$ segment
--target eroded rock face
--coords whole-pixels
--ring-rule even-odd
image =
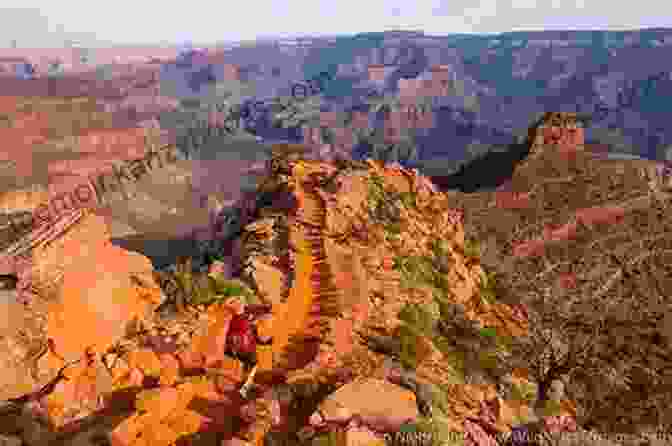
[[[131,253],[106,243],[97,248],[96,262],[88,270],[80,269],[65,270],[59,301],[52,306],[47,326],[47,333],[54,341],[54,350],[65,358],[75,357],[87,348],[97,352],[102,352],[127,333],[133,321],[146,319],[161,301],[161,291],[154,282],[151,274],[152,266],[148,259],[136,253]],[[82,329],[93,334],[82,338]]]
[[[15,398],[35,392],[54,379],[62,368],[72,363],[103,352],[125,335],[136,321],[145,319],[160,304],[162,293],[152,276],[152,264],[144,256],[115,247],[108,241],[105,220],[85,210],[82,217],[61,234],[57,234],[34,247],[26,266],[19,274],[19,291],[4,294],[1,305],[7,317],[1,328],[3,333],[0,357],[4,366],[0,378],[0,399]],[[101,386],[102,375],[94,367],[93,372],[69,370],[71,376],[89,376]],[[81,395],[63,390],[62,400],[64,408],[81,399]],[[46,417],[57,417],[65,414],[46,408]],[[101,394],[94,389],[86,394],[95,400]]]
[[[525,333],[526,321],[505,304],[481,302],[478,285],[483,273],[479,260],[467,255],[462,214],[422,176],[399,166],[374,164],[344,168],[307,160],[287,169],[288,177],[267,179],[288,184],[297,213],[269,205],[249,214],[257,220],[245,223],[235,249],[241,254],[244,271],[262,301],[272,304],[274,312],[257,324],[259,339],[273,339],[273,349],[257,346],[259,372],[243,396],[239,391],[250,370],[231,355],[232,345],[254,346],[247,339],[239,340],[241,316],[255,307],[232,295],[220,303],[185,310],[184,320],[154,319],[130,336],[133,321],[145,321],[161,297],[151,278],[151,265],[142,257],[110,246],[102,219],[88,215],[47,246],[40,245],[22,275],[22,284],[39,283],[25,305],[0,296],[0,310],[6,310],[5,331],[12,335],[0,345],[5,351],[14,377],[31,376],[25,387],[36,387],[31,371],[44,383],[60,370],[66,378],[29,407],[56,428],[70,428],[96,411],[109,408],[115,394],[128,392],[134,413],[106,431],[112,445],[173,445],[177,439],[197,432],[222,434],[223,444],[261,444],[269,430],[323,431],[338,426],[345,434],[345,445],[382,444],[383,433],[399,432],[404,423],[421,422],[428,411],[450,432],[461,433],[475,445],[493,445],[492,431],[504,432],[530,408],[498,398],[493,383],[454,384],[449,378],[450,357],[433,342],[439,335],[415,337],[416,367],[387,373],[382,365],[385,355],[368,348],[361,339],[376,332],[398,340],[403,321],[399,311],[406,305],[421,305],[429,312],[439,312],[430,289],[402,286],[401,259],[425,259],[444,278],[445,298],[464,306],[468,318],[515,335]],[[288,334],[310,335],[296,340],[297,351],[308,352],[313,361],[274,361],[281,320]],[[297,396],[312,397],[324,382],[336,389],[320,404],[318,411],[297,416],[288,404]],[[34,347],[18,335],[20,328],[30,326],[20,316],[33,322],[36,341]],[[214,263],[209,273],[227,276],[235,269]],[[289,326],[287,322],[302,317],[320,324]],[[288,396],[276,391],[278,382],[287,387]],[[22,359],[39,352],[34,365]],[[439,391],[447,400],[440,404]],[[414,385],[405,373],[414,375]],[[303,426],[306,416],[312,426]]]
[[[30,321],[25,312],[23,305],[18,302],[18,297],[16,291],[3,291],[0,298],[0,400],[16,398],[34,390],[39,383],[31,375],[31,362],[26,359],[38,353],[41,347],[39,340],[31,341],[21,336],[21,330],[26,329]],[[38,327],[33,326],[31,331],[35,332]]]
[[[579,117],[576,113],[562,112],[550,112],[545,114],[538,126],[530,129],[532,140],[531,154],[534,154],[541,150],[557,149],[562,153],[568,154],[574,151],[585,149],[585,137],[583,125],[580,121]]]

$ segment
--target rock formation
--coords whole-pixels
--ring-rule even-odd
[[[309,148],[277,146],[255,193],[247,196],[233,231],[211,245],[238,252],[237,266],[219,258],[200,271],[187,258],[172,270],[154,271],[148,258],[111,246],[104,218],[86,209],[66,214],[55,225],[31,230],[5,252],[3,275],[15,277],[15,290],[0,290],[0,391],[7,404],[0,411],[0,423],[29,446],[50,444],[93,445],[100,435],[114,446],[310,444],[333,440],[340,446],[371,445],[406,438],[422,439],[422,444],[515,445],[518,438],[541,432],[583,432],[576,423],[589,405],[577,389],[586,377],[567,377],[568,364],[524,349],[530,344],[552,349],[571,341],[553,326],[548,341],[544,321],[569,314],[562,309],[595,295],[601,310],[580,314],[618,318],[616,284],[622,279],[631,295],[643,297],[645,286],[626,256],[649,267],[650,280],[665,291],[669,236],[669,194],[650,165],[599,160],[582,149],[582,134],[572,114],[548,114],[530,128],[526,158],[515,169],[506,189],[475,193],[443,192],[415,170],[373,162],[327,161],[311,156]],[[651,301],[653,317],[627,329],[641,329],[642,351],[630,347],[629,357],[665,362],[664,310]],[[623,406],[644,418],[665,401],[665,376],[648,386],[656,391],[647,407]],[[623,389],[608,396],[624,404],[647,389]],[[550,314],[539,301],[538,294],[557,298]],[[619,335],[592,320],[601,337]],[[599,363],[586,362],[587,371],[600,377]],[[607,260],[600,251],[613,253]]]
[[[44,396],[41,392],[46,385],[55,386],[43,402],[44,415],[52,426],[63,426],[69,419],[85,416],[98,409],[99,399],[107,391],[105,387],[93,389],[87,395],[65,394],[57,396],[63,387],[72,387],[76,379],[91,380],[101,383],[108,379],[96,359],[104,352],[150,315],[161,301],[162,293],[152,277],[152,265],[144,256],[122,250],[110,244],[106,225],[103,219],[88,211],[79,210],[60,223],[61,232],[48,227],[39,238],[30,233],[27,238],[33,242],[13,259],[4,259],[16,267],[5,272],[18,275],[17,289],[6,293],[4,305],[11,318],[3,327],[2,348],[3,370],[0,387],[3,399],[29,398],[37,401]],[[66,376],[72,381],[64,382],[62,376]]]
[[[506,278],[506,291],[501,291],[508,302],[523,302],[532,312],[541,314],[563,339],[563,345],[577,349],[556,364],[558,370],[583,370],[591,366],[592,373],[581,372],[585,378],[570,385],[580,405],[593,407],[591,414],[584,417],[601,426],[602,432],[627,429],[611,418],[616,407],[629,407],[618,411],[631,422],[663,416],[652,403],[640,408],[635,402],[646,398],[639,390],[605,387],[599,404],[585,390],[591,380],[610,382],[603,374],[605,370],[646,369],[652,374],[649,390],[663,398],[654,388],[665,365],[661,363],[651,364],[646,352],[658,349],[655,339],[662,334],[658,321],[668,311],[655,304],[651,306],[643,303],[665,298],[669,282],[660,282],[655,277],[668,277],[670,202],[668,181],[660,164],[644,160],[609,160],[582,147],[581,131],[573,130],[575,116],[570,114],[548,114],[530,129],[531,155],[517,165],[506,187],[493,191],[471,194],[450,194],[452,205],[465,209],[465,225],[474,238],[479,240],[487,253],[485,264]],[[609,340],[621,330],[639,333],[625,364],[619,362],[621,357],[612,348]],[[541,332],[537,322],[532,327],[540,351],[549,338]],[[593,341],[582,348],[571,341],[587,335]],[[570,334],[564,324],[581,324],[584,328]],[[544,392],[550,392],[550,381],[543,383]],[[594,363],[595,357],[604,358]]]

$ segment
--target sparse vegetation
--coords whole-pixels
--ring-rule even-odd
[[[464,249],[464,254],[467,258],[474,259],[478,259],[481,254],[481,246],[480,242],[476,239],[467,237],[469,238],[465,238]]]
[[[369,178],[369,188],[367,200],[367,204],[370,216],[372,220],[382,225],[386,232],[386,238],[391,239],[399,236],[403,230],[403,223],[401,217],[401,206],[410,207],[415,207],[415,198],[412,193],[408,193],[402,194],[386,190],[383,182],[381,178],[374,174]]]
[[[430,341],[443,355],[453,372],[453,378],[458,382],[463,382],[468,374],[482,370],[497,376],[502,375],[508,369],[505,359],[510,353],[508,349],[511,342],[510,338],[499,335],[495,327],[484,327],[464,316],[461,306],[455,304],[446,297],[439,281],[438,288],[436,278],[442,276],[436,270],[432,270],[432,260],[427,258],[413,258],[402,263],[401,269],[406,275],[405,286],[417,286],[429,284],[435,288],[434,297],[438,312],[433,312],[427,305],[413,304],[404,306],[397,317],[404,322],[399,331],[400,347],[400,358],[405,367],[414,368],[417,364],[417,351],[418,339],[422,337]],[[492,293],[490,288],[485,289]]]
[[[385,197],[384,181],[379,175],[375,174],[371,174],[369,178],[369,188],[368,192],[369,210],[375,211],[378,207],[384,201]]]
[[[537,391],[536,387],[532,384],[516,384],[512,386],[511,393],[511,398],[519,401],[524,401],[530,403],[534,402],[537,396]]]
[[[412,192],[400,192],[399,197],[400,201],[408,208],[415,208],[416,206],[416,197],[414,193]]]
[[[506,366],[504,359],[509,353],[510,338],[499,335],[495,327],[483,327],[465,317],[462,308],[454,303],[448,293],[447,274],[450,270],[448,246],[444,240],[432,240],[429,249],[429,255],[399,256],[394,258],[393,268],[401,273],[401,284],[403,288],[410,289],[421,287],[431,287],[437,311],[432,311],[427,304],[409,304],[403,307],[397,317],[403,322],[398,334],[400,341],[400,358],[405,367],[414,368],[417,364],[417,347],[419,338],[425,338],[444,354],[446,361],[450,363],[456,382],[464,382],[467,375],[477,370],[483,370],[496,376],[504,373]],[[495,272],[483,272],[479,291],[480,297],[486,305],[496,303],[499,290],[498,277]],[[370,186],[370,197],[374,206],[385,200],[382,184],[374,179]],[[478,260],[480,255],[480,245],[475,239],[468,239],[465,249],[472,259]]]
[[[532,191],[530,205],[517,209],[500,209],[475,196],[455,196],[454,206],[464,207],[471,234],[479,240],[493,240],[497,258],[512,260],[506,270],[503,261],[489,263],[495,269],[497,294],[523,301],[530,319],[529,334],[507,341],[510,353],[505,362],[507,368],[520,367],[530,371],[532,380],[538,384],[537,404],[540,411],[557,409],[549,396],[552,381],[565,381],[566,397],[577,403],[577,423],[584,427],[607,433],[631,433],[641,426],[667,424],[663,400],[670,400],[670,344],[663,332],[663,320],[669,320],[669,298],[672,283],[663,277],[670,277],[670,228],[669,197],[651,192],[650,176],[642,175],[646,162],[622,161],[605,163],[581,152],[569,162],[551,151],[541,151],[538,157],[520,167],[513,178],[518,190]],[[512,257],[509,249],[537,239],[544,247],[524,257]]]
[[[447,388],[439,385],[430,385],[429,389],[431,393],[431,408],[428,416],[422,416],[416,424],[417,431],[421,433],[418,438],[426,441],[423,443],[428,446],[441,446],[445,445],[456,446],[460,446],[464,444],[464,434],[453,431],[446,420],[449,413],[449,407],[447,396],[449,393]]]
[[[413,256],[403,257],[397,256],[394,261],[394,268],[402,273],[402,285],[406,288],[411,288],[423,285],[432,285],[435,277],[435,273],[431,258],[424,256]]]
[[[401,347],[400,358],[402,362],[406,367],[411,368],[415,367],[417,363],[417,337],[423,337],[430,338],[434,337],[434,328],[436,321],[434,315],[421,305],[415,304],[408,304],[402,308],[397,317],[404,323],[400,328],[399,336],[401,340]]]
[[[179,259],[174,272],[168,272],[158,273],[159,282],[170,300],[180,311],[184,311],[187,305],[203,305],[207,306],[227,299],[231,297],[240,297],[244,303],[256,303],[256,296],[252,290],[240,280],[228,280],[212,276],[205,273],[192,271],[191,258],[184,257]]]
[[[486,272],[484,271],[481,276],[480,289],[480,297],[486,304],[490,304],[494,303],[497,297],[497,286],[496,273],[492,272]]]
[[[338,440],[339,434],[335,431],[330,431],[320,435],[312,439],[311,443],[315,446],[336,446],[339,444]]]

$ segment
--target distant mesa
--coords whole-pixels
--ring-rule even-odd
[[[443,176],[435,175],[430,177],[434,183],[442,190],[457,190],[461,192],[471,193],[486,190],[494,190],[507,184],[512,177],[514,172],[519,165],[529,159],[535,158],[547,150],[556,150],[560,153],[570,156],[575,152],[585,150],[583,121],[581,116],[575,113],[557,112],[548,112],[528,127],[528,134],[525,141],[509,144],[504,151],[490,151],[479,157],[461,165],[457,171],[453,174]]]
[[[216,82],[216,77],[213,72],[213,68],[211,64],[189,75],[188,85],[194,92],[198,92],[203,84],[212,83]]]
[[[17,77],[29,79],[35,74],[35,68],[33,64],[27,59],[22,57],[0,57],[0,71],[14,73]]]
[[[208,56],[206,51],[198,49],[189,49],[180,53],[177,57],[175,63],[178,68],[184,68],[182,69],[192,68],[198,64],[207,62]]]

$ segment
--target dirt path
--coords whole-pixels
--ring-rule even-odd
[[[326,210],[324,202],[317,193],[309,173],[304,170],[303,165],[297,165],[296,170],[296,192],[300,205],[300,216],[299,224],[292,226],[291,235],[296,248],[295,279],[287,302],[279,308],[278,319],[282,325],[275,331],[274,354],[274,366],[287,370],[297,369],[311,361],[318,352],[320,342],[329,332],[329,319],[337,316],[339,309],[337,303],[338,291],[335,284],[333,275],[326,260],[326,252],[324,244],[324,230],[326,223]]]

